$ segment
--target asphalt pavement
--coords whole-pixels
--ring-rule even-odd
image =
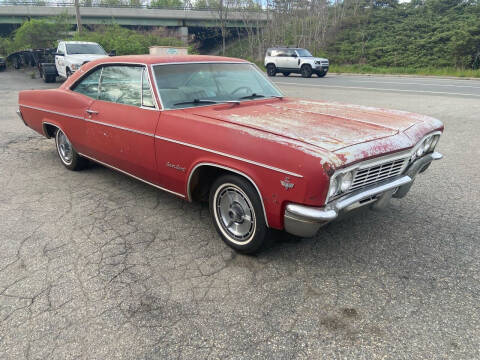
[[[320,90],[334,89],[391,92],[395,93],[425,95],[430,95],[480,98],[480,80],[442,78],[430,77],[392,76],[359,75],[337,74],[328,74],[323,78],[319,78],[314,75],[310,78],[306,79],[297,74],[292,74],[285,78],[281,73],[271,79],[281,87],[302,86]]]
[[[30,71],[0,73],[0,359],[6,359],[425,359],[480,359],[480,149],[480,100],[466,93],[478,93],[478,81],[405,78],[334,76],[308,79],[275,77],[276,81],[287,95],[405,110],[431,115],[444,121],[446,129],[437,149],[446,156],[417,178],[407,198],[393,200],[391,206],[381,213],[364,208],[324,227],[316,238],[299,240],[279,235],[274,247],[256,256],[240,256],[224,245],[214,230],[206,205],[191,204],[102,166],[94,165],[78,173],[65,170],[56,155],[54,143],[27,129],[16,115],[18,90],[59,86],[30,78]],[[473,86],[460,95],[453,85]]]

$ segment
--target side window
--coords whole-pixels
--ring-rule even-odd
[[[133,66],[107,66],[103,68],[100,85],[99,100],[135,106],[141,106],[141,83],[143,67]]]
[[[99,91],[99,83],[101,71],[102,69],[99,68],[82,79],[73,89],[74,92],[80,93],[93,99],[97,99]]]
[[[142,76],[142,106],[154,108],[155,107],[153,99],[153,96],[150,84],[149,78],[147,74],[147,69],[143,67]]]
[[[57,51],[57,52],[65,54],[65,45],[66,44],[62,43],[60,44],[59,45]]]

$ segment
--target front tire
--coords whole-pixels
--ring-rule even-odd
[[[317,72],[317,76],[320,78],[322,78],[326,76],[327,72]]]
[[[267,67],[267,75],[271,77],[274,77],[276,75],[277,71],[276,66],[273,64],[268,64]]]
[[[267,228],[262,205],[258,193],[251,183],[241,177],[234,175],[225,175],[218,178],[213,184],[210,190],[209,203],[210,211],[215,228],[225,243],[229,246],[241,253],[253,253],[259,251],[267,242],[268,227]]]
[[[87,164],[87,160],[79,155],[76,151],[68,138],[61,129],[57,129],[55,136],[55,140],[57,152],[62,163],[67,169],[74,171],[81,170]]]
[[[68,79],[72,74],[71,70],[68,68],[66,70],[66,78]]]
[[[283,72],[283,76],[288,77],[290,74],[290,72]]]
[[[301,67],[301,76],[305,78],[310,78],[312,75],[312,69],[310,65],[306,64]]]

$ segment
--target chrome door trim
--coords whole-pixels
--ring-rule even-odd
[[[122,130],[131,132],[147,136],[152,137],[154,137],[154,134],[137,130],[120,126],[103,122],[86,118],[83,119],[87,122],[88,122],[97,124]]]
[[[258,187],[254,181],[250,177],[244,173],[235,169],[214,163],[206,162],[201,162],[194,167],[190,172],[187,183],[187,200],[192,201],[190,185],[191,179],[193,175],[198,168],[202,166],[210,166],[219,168],[227,170],[238,174],[244,177],[250,181],[255,188],[260,198],[261,203],[266,224],[267,227],[269,227],[266,213],[262,195]]]
[[[122,173],[135,179],[143,182],[154,187],[172,194],[178,196],[185,199],[185,195],[181,194],[152,183],[148,181],[134,175],[118,168],[101,161],[98,160],[94,158],[81,153],[79,153],[79,155],[101,164],[107,167]]]
[[[155,138],[166,141],[197,149],[212,153],[233,159],[241,161],[272,170],[278,172],[292,176],[296,177],[303,178],[303,176],[299,174],[285,170],[272,166],[251,160],[246,159],[238,156],[225,153],[207,148],[200,146],[172,139],[156,135],[155,134]]]
[[[62,116],[83,120],[84,118],[80,116],[72,115],[55,111],[45,109],[31,106],[19,104],[19,106],[36,110],[51,113]]]

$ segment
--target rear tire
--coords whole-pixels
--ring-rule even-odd
[[[310,65],[306,64],[301,67],[301,76],[305,78],[310,78],[312,75],[312,69]]]
[[[214,226],[224,242],[229,246],[239,252],[244,253],[252,253],[257,252],[269,242],[268,231],[261,201],[257,192],[253,185],[245,179],[236,175],[222,175],[213,184],[210,190],[209,201],[209,206]]]
[[[267,67],[267,75],[272,77],[276,75],[277,71],[276,66],[273,64],[268,64]]]
[[[88,162],[88,160],[80,156],[76,151],[68,138],[61,129],[57,129],[55,135],[55,140],[57,152],[62,163],[67,169],[74,171],[80,170],[85,167]]]

